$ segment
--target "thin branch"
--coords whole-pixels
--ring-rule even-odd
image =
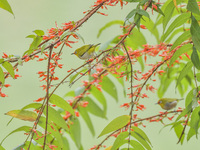
[[[178,141],[177,144],[181,141],[183,135],[184,135],[186,128],[190,115],[188,115],[187,119],[184,126],[183,131],[182,131]]]
[[[131,82],[130,80],[131,84],[131,95],[133,95],[133,67],[131,59],[127,49],[124,43],[124,41],[122,44],[124,48],[128,58],[130,66],[131,66],[131,73],[130,71],[131,77]],[[131,108],[129,116],[130,114],[130,120],[129,133],[128,146],[128,150],[130,145],[131,131],[131,125],[132,119],[133,105],[134,107],[133,102],[133,96],[131,96]]]
[[[177,110],[179,111],[173,111],[162,113],[149,117],[148,117],[134,121],[130,124],[133,124],[139,122],[146,121],[144,120],[149,120],[156,117],[160,117],[164,115],[165,115],[165,118],[168,116],[164,114],[171,114],[172,113],[177,114],[178,112],[182,112],[182,110]],[[110,134],[98,145],[97,146],[95,150],[98,150],[107,139],[120,130],[127,127],[128,125],[128,124],[123,127],[115,131]]]
[[[50,66],[51,56],[53,48],[53,46],[50,47],[48,62],[47,73],[47,87],[46,91],[47,89],[46,93],[48,93],[46,95],[48,96],[46,102],[46,123],[45,132],[44,139],[43,150],[45,150],[46,140],[47,133],[48,119],[48,111],[49,99],[49,95],[48,97],[49,93],[50,81],[49,77],[50,73],[49,75]]]

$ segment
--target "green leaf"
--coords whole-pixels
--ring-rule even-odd
[[[73,115],[74,117],[75,115],[75,113],[72,107],[71,108],[71,104],[70,106],[69,103],[64,100],[64,99],[59,96],[55,94],[54,94],[50,97],[49,102],[53,104],[54,104],[59,107],[67,111]]]
[[[64,149],[69,150],[70,150],[69,143],[67,139],[65,138],[67,137],[62,136],[63,142],[63,150],[66,150]]]
[[[81,145],[81,129],[80,124],[78,119],[74,119],[70,120],[74,123],[70,126],[70,135],[71,137],[74,141],[78,149],[80,149]]]
[[[2,65],[8,72],[14,80],[15,76],[15,75],[13,67],[9,62],[5,61]]]
[[[103,118],[107,119],[106,118],[106,117],[102,109],[89,97],[85,97],[84,100],[88,101],[89,104],[88,104],[86,109],[91,113],[96,116]]]
[[[147,43],[145,37],[140,31],[135,28],[134,28],[131,33],[133,33],[129,35],[130,39],[130,42],[133,42],[131,43],[137,45],[138,48],[142,48],[144,44],[146,44]]]
[[[142,9],[138,9],[137,13],[150,19],[150,17],[148,13],[144,10]]]
[[[52,121],[57,125],[68,131],[69,129],[65,121],[60,114],[60,113],[51,107],[49,105],[48,110],[48,118],[49,122]],[[46,106],[44,110],[45,111],[43,111],[46,116]]]
[[[0,0],[0,8],[1,8],[9,12],[14,15],[14,14],[8,2],[6,1],[8,0]]]
[[[3,148],[0,144],[0,150],[5,150],[5,148]]]
[[[170,34],[171,34],[174,29],[182,25],[190,18],[190,14],[188,13],[184,13],[180,15],[179,15],[171,24],[165,33],[162,38],[162,41],[166,41],[165,40],[169,35]]]
[[[90,92],[103,106],[103,110],[104,108],[103,112],[106,117],[107,109],[107,105],[105,97],[102,92],[97,89],[96,87],[92,86],[90,90]]]
[[[130,144],[134,149],[135,150],[145,150],[145,149],[140,143],[135,140],[130,140]]]
[[[175,41],[174,40],[173,38],[177,36],[178,33],[179,35],[180,31],[182,33],[184,30],[184,28],[182,27],[175,29],[173,33],[172,32],[168,38],[167,37],[166,43],[170,43]],[[179,37],[180,36],[178,36],[178,37]],[[173,45],[172,44],[172,46],[173,46]]]
[[[196,134],[196,138],[199,138],[197,137],[198,135],[198,131],[200,119],[200,106],[196,107],[193,111],[191,116],[190,127],[194,129]]]
[[[181,135],[184,127],[180,124],[179,124],[175,126],[174,129],[175,132],[178,138],[180,138]],[[183,135],[181,139],[181,144],[183,144],[183,142],[185,135]]]
[[[32,35],[34,34],[26,36],[26,38],[31,38],[35,39],[36,37],[36,35]]]
[[[99,84],[102,85],[102,89],[108,93],[110,95],[117,101],[118,101],[118,96],[115,84],[106,76],[105,75],[101,83]]]
[[[174,48],[178,46],[183,42],[186,40],[188,40],[191,36],[191,35],[190,31],[185,31],[183,34],[178,37],[172,46],[170,50],[170,51],[174,49]]]
[[[130,120],[130,116],[128,115],[122,115],[124,116],[120,116],[111,121],[103,130],[98,137],[100,137],[113,131],[115,131],[122,128],[123,127],[128,124]]]
[[[37,116],[37,114],[31,111],[23,110],[14,110],[10,111],[4,114],[7,115],[23,120],[26,121],[31,121],[32,122],[36,120]]]
[[[1,64],[5,61],[4,60],[2,57],[0,60],[0,64]]]
[[[38,103],[31,103],[27,105],[22,108],[22,110],[32,108],[40,110],[39,109],[41,108],[42,104]]]
[[[137,9],[133,9],[130,13],[129,11],[129,14],[126,16],[125,21],[125,22],[131,18],[137,13]]]
[[[73,82],[76,78],[79,74],[80,75],[81,72],[85,72],[86,70],[87,69],[83,69],[78,72],[74,72],[70,77],[70,82],[68,83],[73,84]]]
[[[172,17],[172,15],[174,11],[175,6],[174,5],[173,1],[171,1],[166,7],[164,13],[165,16],[163,18],[163,29],[165,32],[165,29],[168,23]]]
[[[1,67],[0,68],[0,81],[3,86],[5,82],[4,73]]]
[[[75,32],[72,32],[80,38],[78,39],[81,39],[83,43],[85,43],[84,39],[79,33]]]
[[[73,32],[65,32],[65,34],[64,32],[60,38],[61,42],[66,36],[73,34]]]
[[[152,34],[154,35],[158,43],[159,43],[159,34],[158,30],[155,26],[154,22],[150,19],[144,16],[143,15],[143,19],[141,19],[141,24],[145,25],[146,27],[151,33]]]
[[[95,135],[95,132],[94,127],[91,120],[89,115],[86,109],[87,108],[83,108],[79,107],[79,109],[78,109],[81,116],[82,116],[88,127],[93,136]]]
[[[190,128],[187,135],[187,141],[189,141],[191,137],[195,135],[196,133],[194,129],[192,128]]]
[[[187,9],[193,13],[195,13],[199,15],[200,15],[199,7],[196,0],[188,0]]]
[[[20,127],[11,132],[1,141],[0,145],[2,145],[2,144],[7,137],[14,133],[22,131],[26,132],[30,132],[30,130],[32,127],[27,126],[23,126],[21,127]]]
[[[179,75],[179,76],[177,80],[176,87],[180,84],[181,80],[188,74],[191,69],[193,65],[191,61],[189,61],[182,70]]]
[[[109,22],[101,28],[100,27],[99,31],[97,35],[97,38],[99,38],[103,31],[108,28],[112,26],[113,25],[118,25],[116,24],[123,25],[124,23],[124,21],[120,20],[113,20],[115,21],[111,21]]]
[[[200,52],[200,28],[198,23],[194,16],[192,14],[191,19],[192,17],[192,22],[190,30],[192,36],[192,40],[194,45],[199,52]]]
[[[43,36],[44,35],[44,31],[42,30],[34,30],[33,32],[37,34],[39,36]]]
[[[36,50],[41,42],[42,41],[42,37],[38,36],[37,36],[33,41],[30,46],[29,49],[30,50]],[[29,52],[28,54],[30,54]]]
[[[200,70],[200,63],[199,56],[197,52],[195,47],[193,47],[193,51],[191,56],[191,60],[195,67],[196,68],[199,70]]]
[[[127,138],[129,134],[128,132],[121,132],[117,137],[115,140],[114,144],[113,145],[110,150],[116,150],[125,143],[128,141],[124,139]]]
[[[131,132],[131,136],[132,136],[140,142],[147,150],[151,150],[151,148],[149,144],[147,142],[139,133],[132,131]]]
[[[148,137],[145,133],[144,131],[139,128],[135,126],[130,127],[132,128],[134,132],[136,132],[144,139],[151,145],[151,143]]]
[[[185,45],[184,45],[177,50],[173,55],[170,61],[169,66],[171,66],[175,61],[175,59],[176,61],[178,57],[182,55],[182,54],[187,52],[192,49],[193,45],[191,44],[187,44]]]
[[[75,97],[75,92],[74,91],[70,91],[63,96],[65,97]]]
[[[50,135],[53,135],[55,138],[56,139],[59,141],[59,145],[62,149],[63,145],[63,141],[62,138],[61,133],[60,133],[58,128],[60,128],[60,127],[53,123],[51,123],[51,127],[48,123],[47,126],[48,132],[52,134]],[[39,120],[38,125],[44,129],[46,128],[46,118],[42,116],[41,116]],[[53,139],[51,141],[50,139],[47,141],[51,142]],[[52,115],[54,114],[49,114],[49,116]],[[49,120],[51,120],[50,118]]]
[[[181,113],[178,117],[177,117],[175,122],[176,122],[181,118],[187,114],[191,112],[192,108],[192,101]]]
[[[200,82],[200,73],[197,73],[196,76],[197,81]]]

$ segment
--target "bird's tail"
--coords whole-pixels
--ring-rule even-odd
[[[99,44],[94,45],[95,47],[101,44],[102,43],[97,43]]]

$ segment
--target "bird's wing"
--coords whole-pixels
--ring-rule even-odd
[[[81,54],[81,58],[85,53],[87,53],[89,50],[93,45],[94,44],[90,44],[88,48],[87,48],[83,54]]]

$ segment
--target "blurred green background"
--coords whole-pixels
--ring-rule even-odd
[[[80,19],[84,16],[83,12],[91,8],[89,8],[94,2],[94,0],[60,0],[56,1],[50,0],[36,0],[32,1],[22,0],[13,1],[9,0],[11,6],[15,16],[14,17],[9,13],[4,10],[0,9],[0,18],[1,22],[0,27],[0,52],[1,56],[5,52],[8,54],[12,54],[21,56],[28,49],[32,39],[25,38],[27,35],[32,34],[34,30],[39,29],[46,31],[54,26],[56,21],[59,27],[64,23],[72,20],[76,21]],[[46,83],[41,83],[38,78],[37,71],[46,70],[46,66],[45,62],[41,63],[34,60],[23,64],[23,66],[19,66],[19,70],[18,74],[23,77],[16,80],[10,79],[6,79],[6,84],[11,84],[11,87],[2,90],[9,96],[5,98],[0,98],[0,141],[13,130],[23,125],[33,125],[30,123],[15,119],[7,126],[7,124],[11,117],[4,115],[7,111],[21,108],[26,105],[43,96],[45,92],[39,86]],[[100,38],[97,40],[97,34],[99,29],[108,22],[112,20],[124,20],[125,16],[135,7],[134,3],[121,9],[119,6],[115,7],[111,7],[107,10],[102,10],[100,11],[110,15],[106,16],[96,14],[79,28],[79,32],[84,38],[86,44],[103,43],[109,40],[115,36],[122,33],[117,25],[105,30]],[[119,103],[117,103],[108,95],[106,95],[108,107],[107,120],[105,120],[92,116],[93,124],[97,133],[93,138],[81,117],[82,137],[82,143],[85,150],[97,144],[105,138],[105,136],[97,139],[98,135],[102,130],[110,121],[118,116],[130,113],[119,106],[122,104],[129,101],[128,99],[123,97],[122,89],[116,81],[118,88]],[[159,130],[164,126],[160,123],[151,123],[143,122],[147,127],[145,128],[141,127],[146,133],[152,142],[153,150],[187,150],[190,148],[196,150],[199,145],[198,141],[194,138],[188,142],[186,142],[182,145],[176,144],[178,140],[173,130],[166,128],[159,134]],[[77,67],[84,62],[71,54],[74,50],[83,44],[81,40],[79,43],[73,45],[72,49],[65,47],[63,51],[63,59],[59,62],[65,65],[62,69],[58,70],[57,74],[61,79],[67,74],[67,70]],[[154,105],[158,99],[155,93],[148,93],[149,98],[141,101],[148,108],[138,116],[140,117],[146,117],[157,114],[162,109],[158,106]],[[11,150],[18,145],[23,143],[26,137],[22,133],[15,133],[6,139],[2,146],[7,150]],[[55,93],[62,96],[69,91],[79,86],[81,84],[77,83],[70,89],[67,84],[61,86]],[[175,93],[173,84],[165,95],[167,97],[181,97]],[[145,34],[146,38],[149,44],[155,44],[155,39],[149,34]],[[112,138],[106,142],[107,147],[115,139]],[[179,106],[184,106],[184,102],[180,102]],[[159,87],[159,83],[157,81],[157,85],[153,85],[157,88]],[[76,147],[72,146],[71,149],[77,149]]]

